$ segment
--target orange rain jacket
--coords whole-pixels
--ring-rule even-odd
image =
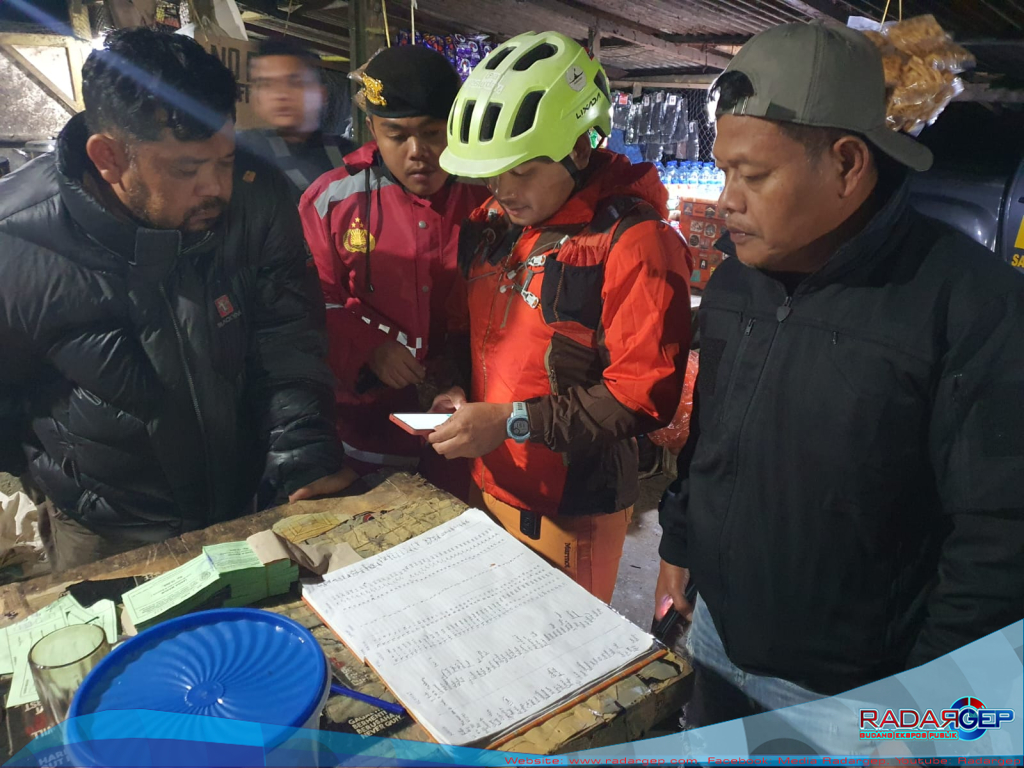
[[[680,401],[690,337],[689,277],[693,260],[682,238],[665,222],[667,193],[651,163],[631,165],[626,157],[598,149],[593,155],[584,186],[554,216],[539,226],[520,228],[511,225],[494,199],[475,210],[460,234],[459,259],[467,278],[473,402],[527,402],[532,436],[524,445],[509,441],[474,464],[474,479],[482,490],[519,509],[547,515],[583,515],[614,512],[632,506],[638,495],[637,436],[669,423]]]

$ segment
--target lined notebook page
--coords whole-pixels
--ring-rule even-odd
[[[529,722],[629,665],[652,650],[653,638],[619,615],[515,539],[479,510],[469,510],[459,517],[398,546],[327,575],[322,583],[303,585],[303,597],[356,654],[372,666],[416,719],[441,743],[464,745],[486,740]]]

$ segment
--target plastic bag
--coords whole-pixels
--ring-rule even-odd
[[[640,129],[642,116],[642,105],[638,103],[633,103],[629,105],[628,111],[627,126],[624,133],[624,143],[628,145],[638,145],[641,141]]]
[[[613,111],[612,126],[613,130],[626,130],[628,125],[629,111],[632,99],[628,93],[622,92],[614,92],[612,101],[614,106]]]
[[[40,511],[25,493],[18,491],[10,497],[0,492],[0,583],[31,578],[49,573],[51,569],[39,528],[39,519]]]
[[[646,142],[649,138],[652,132],[653,114],[653,100],[650,94],[646,94],[642,97],[639,130],[640,142]]]
[[[886,25],[883,30],[861,30],[881,51],[887,91],[887,123],[891,128],[915,135],[934,122],[952,99],[963,90],[963,83],[956,75],[975,65],[974,56],[961,46],[957,45],[931,15],[922,15]]]
[[[663,144],[671,144],[677,141],[674,137],[677,131],[677,127],[680,117],[679,108],[679,98],[677,94],[672,93],[666,95],[665,99],[662,106],[662,112],[661,127],[659,139]]]
[[[954,97],[963,90],[962,82],[951,72],[927,67],[919,63],[921,59],[912,59],[910,64],[904,71],[899,85],[893,90],[887,105],[887,123],[893,128],[916,136],[926,126],[932,124]]]
[[[678,453],[684,445],[689,435],[690,427],[690,418],[692,413],[694,389],[698,372],[699,354],[697,350],[691,350],[689,354],[680,404],[670,424],[648,435],[653,444],[668,448],[672,453]]]
[[[689,127],[690,123],[687,104],[683,97],[679,97],[677,102],[673,108],[677,115],[673,132],[668,141],[670,143],[678,143],[686,141],[689,135]]]

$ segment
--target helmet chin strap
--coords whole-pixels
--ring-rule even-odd
[[[574,183],[574,194],[580,190],[583,186],[585,181],[584,169],[579,169],[576,165],[571,154],[560,160],[561,164],[567,171],[572,178]]]

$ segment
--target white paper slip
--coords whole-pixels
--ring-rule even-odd
[[[655,650],[654,639],[604,604],[505,531],[480,510],[469,510],[459,517],[377,555],[328,574],[322,583],[306,583],[302,596],[334,632],[364,661],[371,665],[409,711],[438,742],[458,745],[481,744],[532,722],[637,663]]]
[[[416,413],[407,413],[397,414],[393,414],[395,419],[401,421],[414,431],[432,431],[436,429],[448,420],[452,414]]]

